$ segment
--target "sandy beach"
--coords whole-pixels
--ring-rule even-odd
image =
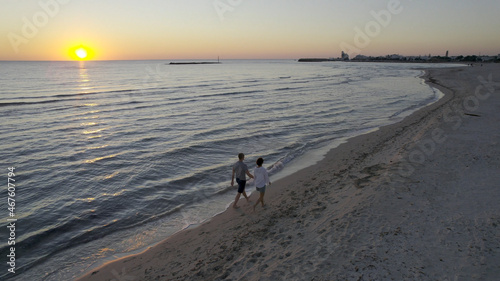
[[[252,212],[252,205],[241,201],[239,210],[230,209],[195,228],[182,231],[141,253],[120,259],[90,270],[78,280],[341,280],[498,280],[500,273],[500,125],[500,64],[486,64],[482,66],[426,70],[425,80],[446,94],[441,100],[416,112],[398,123],[386,126],[374,132],[356,137],[330,151],[324,159],[315,165],[273,183],[266,193],[266,208],[257,207],[256,212]],[[250,200],[256,202],[258,196],[255,191]]]

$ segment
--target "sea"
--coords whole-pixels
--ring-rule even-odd
[[[350,138],[399,121],[418,109],[436,101],[444,95],[422,81],[423,68],[452,67],[445,64],[364,63],[337,62],[300,63],[295,60],[222,60],[220,64],[170,65],[168,61],[112,61],[0,62],[0,146],[2,157],[1,215],[0,280],[71,280],[108,261],[142,251],[177,232],[197,225],[228,208],[236,194],[236,187],[231,186],[231,167],[240,152],[246,155],[245,161],[252,170],[257,158],[262,157],[273,181],[317,162],[331,149]],[[12,248],[15,254],[15,273],[9,272],[11,259]],[[250,181],[246,191],[254,191]]]

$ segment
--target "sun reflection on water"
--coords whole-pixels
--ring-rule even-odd
[[[97,162],[102,160],[115,158],[115,157],[119,155],[117,154],[114,154],[105,156],[100,157],[96,157],[96,158],[90,160],[86,160],[85,163],[89,164]]]
[[[78,89],[83,93],[87,93],[94,87],[91,87],[90,80],[86,66],[84,61],[80,61],[79,64],[79,82]]]

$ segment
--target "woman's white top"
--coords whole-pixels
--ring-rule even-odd
[[[261,188],[265,186],[270,182],[269,179],[267,170],[263,167],[256,167],[254,171],[255,182],[255,186],[259,188]]]

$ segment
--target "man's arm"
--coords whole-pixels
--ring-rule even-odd
[[[235,171],[233,167],[232,172],[231,186],[234,186],[234,181]]]
[[[251,174],[250,173],[247,169],[246,171],[246,173],[250,178],[254,178],[255,177]]]

